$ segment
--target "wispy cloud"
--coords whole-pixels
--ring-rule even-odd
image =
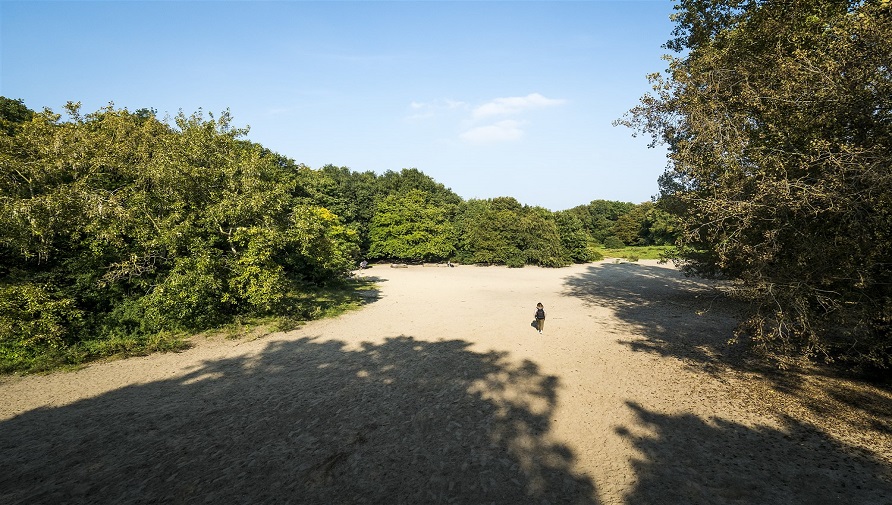
[[[427,102],[412,101],[409,106],[410,112],[407,118],[411,120],[427,119],[436,117],[442,118],[448,115],[455,119],[459,116],[464,116],[462,131],[459,135],[460,140],[474,144],[489,144],[514,141],[524,137],[524,128],[529,122],[524,119],[500,119],[505,116],[520,116],[532,110],[556,106],[566,103],[566,100],[549,98],[537,93],[532,93],[525,96],[496,98],[473,108],[467,102],[448,99],[440,99]]]
[[[460,134],[460,138],[464,141],[476,144],[485,144],[517,140],[521,138],[524,133],[522,129],[524,122],[513,120],[504,120],[493,124],[474,127]]]
[[[410,119],[417,119],[433,117],[440,113],[466,109],[468,108],[468,104],[464,102],[448,99],[442,99],[429,102],[420,102],[412,101],[410,104],[410,110],[412,111],[408,117]]]
[[[538,93],[534,93],[521,97],[508,97],[496,98],[486,103],[475,108],[471,115],[476,119],[500,115],[514,115],[522,113],[528,110],[565,104],[565,100],[548,98]]]

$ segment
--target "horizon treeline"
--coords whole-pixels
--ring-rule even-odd
[[[176,333],[205,331],[243,318],[277,316],[306,320],[319,314],[312,300],[322,291],[340,285],[360,260],[414,262],[450,260],[457,263],[558,266],[599,259],[598,246],[671,244],[674,229],[672,219],[649,202],[638,204],[598,200],[559,212],[521,204],[511,197],[467,201],[415,168],[378,174],[329,165],[315,170],[244,139],[248,131],[234,127],[228,111],[218,117],[201,111],[162,122],[150,108],[132,112],[111,106],[83,115],[77,102],[66,104],[67,120],[50,110],[32,111],[20,100],[0,98],[0,371],[19,371],[114,354],[176,347]]]

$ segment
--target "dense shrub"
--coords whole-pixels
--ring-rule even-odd
[[[240,138],[246,132],[232,127],[227,113],[218,119],[179,115],[173,125],[160,122],[149,111],[134,113],[109,107],[82,117],[77,104],[68,104],[69,122],[47,110],[0,129],[0,272],[6,279],[0,291],[0,350],[5,370],[33,368],[36,356],[86,356],[107,352],[138,352],[138,348],[168,346],[168,332],[199,330],[224,323],[235,317],[293,313],[304,293],[341,280],[356,258],[356,234],[316,201],[318,174]]]

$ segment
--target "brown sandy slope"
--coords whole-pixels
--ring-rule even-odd
[[[738,504],[892,504],[892,394],[886,389],[818,374],[765,374],[745,365],[726,344],[735,324],[731,306],[712,285],[682,277],[675,269],[648,261],[635,264],[605,262],[562,269],[479,267],[393,269],[383,265],[361,273],[378,279],[378,289],[363,310],[255,340],[200,339],[191,350],[93,365],[77,372],[4,379],[0,385],[0,504],[106,503],[332,503],[419,504],[423,503]],[[543,302],[549,318],[542,336],[530,327],[536,302]]]

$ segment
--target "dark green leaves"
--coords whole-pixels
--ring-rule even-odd
[[[828,359],[844,358],[859,366],[888,368],[892,347],[888,315],[892,309],[892,248],[888,211],[892,193],[892,74],[888,69],[892,47],[892,12],[887,1],[789,1],[683,1],[679,5],[677,36],[668,46],[682,54],[671,59],[668,74],[653,77],[654,93],[646,97],[625,122],[667,144],[673,164],[661,180],[662,204],[680,219],[679,254],[692,272],[741,279],[744,293],[755,304],[747,333],[767,348]]]

